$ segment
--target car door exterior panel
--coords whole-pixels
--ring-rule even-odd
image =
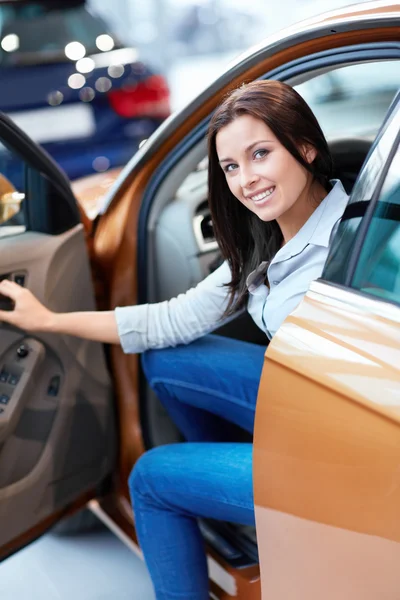
[[[400,439],[400,251],[398,243],[400,232],[399,124],[400,106],[397,99],[391,108],[370,155],[359,176],[334,239],[321,280],[312,283],[304,299],[279,330],[268,348],[260,385],[256,417],[254,459],[255,500],[263,594],[270,600],[288,598],[305,599],[397,600],[400,580],[397,564],[400,559],[400,482],[399,469]]]
[[[318,282],[313,284],[303,303],[287,320],[269,346],[260,387],[255,439],[255,500],[264,597],[272,600],[295,597],[300,600],[348,598],[354,600],[384,598],[390,600],[398,598],[400,579],[396,565],[400,557],[400,485],[398,459],[400,452],[400,374],[399,370],[400,310],[393,307],[384,314],[370,314],[371,307],[352,302],[353,292],[337,292],[335,287]],[[378,308],[381,303],[371,300]]]
[[[116,431],[112,388],[102,345],[70,336],[46,334],[29,334],[4,324],[0,324],[0,547],[0,556],[10,554],[7,550],[12,542],[53,515],[67,508],[89,490],[94,497],[96,488],[112,471],[116,446]],[[21,233],[18,228],[14,236],[9,228],[4,236],[0,227],[0,278],[6,277],[23,283],[49,308],[58,312],[96,310],[83,226],[79,224],[61,234],[52,235],[28,231]]]

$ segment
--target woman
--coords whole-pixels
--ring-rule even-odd
[[[109,312],[54,314],[41,305],[30,293],[7,281],[0,282],[0,292],[16,301],[13,313],[0,313],[0,318],[29,331],[42,330],[76,335],[104,342],[121,344],[125,352],[144,352],[142,364],[148,380],[189,443],[165,446],[148,451],[137,463],[129,480],[138,535],[155,588],[157,600],[205,600],[208,596],[208,578],[204,546],[196,518],[203,517],[254,525],[251,458],[252,444],[232,442],[232,429],[226,422],[253,432],[255,406],[265,347],[205,334],[245,307],[266,335],[266,345],[287,315],[295,308],[307,290],[309,283],[320,275],[327,255],[332,230],[346,208],[347,196],[340,182],[331,181],[331,158],[325,138],[312,112],[300,96],[288,85],[273,81],[255,81],[231,93],[214,114],[209,129],[209,200],[216,237],[225,260],[221,267],[193,289],[168,302],[132,307],[121,307]]]

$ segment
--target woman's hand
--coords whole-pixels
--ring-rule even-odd
[[[11,299],[15,305],[14,310],[10,311],[0,310],[0,321],[6,322],[28,332],[38,331],[65,334],[105,343],[120,344],[117,324],[114,311],[101,311],[58,313],[52,312],[39,302],[30,291],[8,280],[2,280],[0,284],[0,294]]]
[[[14,310],[10,311],[0,311],[0,321],[6,322],[19,328],[26,331],[44,331],[49,329],[54,314],[39,302],[33,294],[27,289],[22,287],[15,283],[8,280],[4,280],[0,282],[0,294],[12,300],[15,305]]]

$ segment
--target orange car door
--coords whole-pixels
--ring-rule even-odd
[[[263,595],[266,600],[378,600],[398,600],[400,587],[399,563],[400,559],[400,202],[400,102],[392,110],[357,181],[332,246],[322,278],[312,284],[304,300],[278,331],[268,349],[260,387],[255,432],[254,467],[256,513]]]

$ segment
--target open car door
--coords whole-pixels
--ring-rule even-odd
[[[255,430],[254,473],[256,515],[263,597],[272,600],[291,598],[298,600],[373,600],[378,599],[395,600],[399,599],[400,519],[399,453],[400,449],[400,363],[399,359],[400,311],[400,96],[397,96],[356,182],[336,234],[321,278],[314,282],[298,307],[285,321],[268,347],[259,390]]]
[[[81,506],[94,496],[113,468],[116,442],[112,387],[102,345],[68,336],[45,334],[31,335],[0,322],[0,558],[4,558],[37,537],[60,518]],[[30,289],[46,306],[57,312],[82,311],[96,309],[84,230],[69,182],[51,159],[5,116],[0,115],[0,279],[8,278]],[[0,297],[1,308],[11,310],[12,306],[6,298]]]

